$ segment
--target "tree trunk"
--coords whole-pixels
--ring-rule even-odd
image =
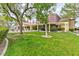
[[[20,34],[23,34],[23,32],[22,29],[23,31],[23,27],[22,24],[23,26],[22,20],[19,22]]]
[[[23,34],[23,30],[22,32],[23,28],[21,24],[20,25],[20,34]]]
[[[45,24],[45,35],[47,38],[48,35],[47,24]]]

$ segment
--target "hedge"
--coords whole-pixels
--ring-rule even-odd
[[[70,29],[68,30],[72,32],[76,29],[71,28],[73,29]]]
[[[4,27],[0,27],[0,45],[1,43],[7,35],[8,31],[8,28]]]

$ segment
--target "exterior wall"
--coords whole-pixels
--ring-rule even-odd
[[[75,20],[69,20],[69,27],[70,29],[74,29],[75,27]]]
[[[65,22],[64,25],[64,32],[68,32],[69,30],[69,22]]]
[[[60,20],[60,22],[68,22],[69,24],[69,29],[74,29],[75,27],[75,20],[73,19],[62,19],[64,20]],[[63,26],[63,25],[62,24],[62,26]]]

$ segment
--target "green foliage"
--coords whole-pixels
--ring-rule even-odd
[[[5,4],[0,4],[1,5],[1,9],[3,12],[2,13],[3,15],[1,16],[5,16],[5,19],[7,19],[11,20],[9,19],[14,20],[19,24],[20,28],[20,32],[22,35],[23,31],[22,33],[23,27],[23,22],[24,16],[30,18],[31,18],[31,15],[27,15],[29,14],[25,12],[29,10],[30,10],[29,13],[31,14],[32,13],[31,9],[33,9],[32,5],[30,8],[31,3],[24,3],[24,6],[23,3],[3,3]]]
[[[45,31],[45,25],[43,25],[41,26],[40,24],[39,28],[40,30]]]
[[[9,29],[4,27],[0,27],[0,44],[2,42],[7,35]]]
[[[31,27],[35,30],[37,30],[37,26],[35,26]]]
[[[47,3],[35,3],[34,5],[34,9],[35,7],[37,11],[36,12],[36,16],[37,20],[38,20],[43,23],[46,23],[47,25],[48,21],[48,14],[49,12],[48,11],[50,7],[54,5],[55,4]]]
[[[15,18],[11,17],[10,13],[11,13],[7,6],[7,3],[4,3],[0,4],[2,16],[1,17],[5,18],[3,19],[8,21],[9,20],[15,20]]]
[[[79,28],[75,28],[75,30],[79,30]]]
[[[59,31],[64,31],[64,28],[58,28]]]
[[[57,31],[58,29],[59,28],[55,25],[51,25],[50,30],[51,31]],[[45,31],[45,25],[41,25],[43,26],[39,25],[39,28],[38,26],[39,30]],[[34,31],[35,30],[37,29],[37,26],[33,27]],[[47,29],[49,30],[49,25],[47,25]],[[62,29],[61,28],[61,30],[62,30]]]
[[[76,12],[75,14],[76,8],[75,3],[71,4],[72,3],[66,3],[64,7],[62,8],[61,13],[62,15],[63,13],[62,17],[65,18],[75,18]]]
[[[57,31],[58,29],[59,28],[55,25],[53,25],[50,27],[50,31]]]
[[[72,32],[76,29],[71,28],[71,29],[68,30]]]

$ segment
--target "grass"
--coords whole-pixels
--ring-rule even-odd
[[[13,34],[9,34],[8,36],[9,40],[9,46],[7,51],[5,55],[10,56],[77,56],[78,55],[79,57],[79,37],[74,34],[70,33],[58,32],[50,32],[52,33],[48,34],[52,36],[52,38],[46,38],[48,39],[41,37],[44,33],[42,32],[26,32],[28,33],[24,33],[23,35],[16,34],[18,33]]]

